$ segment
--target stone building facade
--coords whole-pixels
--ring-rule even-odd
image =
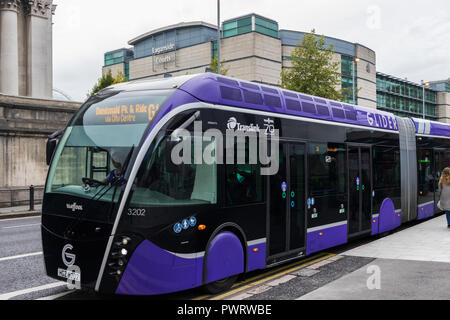
[[[0,94],[26,96],[38,98],[51,98],[53,82],[52,67],[52,18],[56,7],[51,0],[0,0]]]
[[[79,108],[82,103],[57,101],[53,100],[1,95],[0,93],[0,207],[21,204],[28,199],[28,186],[33,185],[42,190],[48,170],[46,163],[46,141],[50,134],[65,127],[68,121]]]

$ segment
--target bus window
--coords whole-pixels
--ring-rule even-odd
[[[226,205],[231,206],[242,205],[254,203],[262,201],[262,177],[260,173],[260,165],[255,165],[246,164],[242,165],[228,165],[226,168]]]
[[[373,202],[373,212],[378,213],[381,207],[383,201],[387,198],[391,198],[393,201],[396,209],[401,208],[401,187],[400,182],[401,178],[400,165],[400,151],[398,146],[386,147],[377,146],[373,148],[373,187],[375,195]]]
[[[217,201],[217,164],[208,164],[204,162],[197,164],[194,163],[194,155],[191,151],[191,162],[187,164],[174,165],[168,157],[171,157],[171,152],[167,147],[167,143],[170,138],[164,137],[159,142],[156,148],[150,148],[142,164],[137,176],[136,186],[131,199],[131,206],[180,206],[206,204],[215,204]],[[215,141],[205,142],[203,144],[203,151],[207,148],[214,151],[215,145]],[[183,139],[190,139],[192,148],[194,151],[194,140],[199,138],[185,138]]]
[[[309,158],[309,178],[310,192],[311,196],[321,196],[341,194],[345,193],[345,179],[346,175],[345,170],[345,145],[330,143],[328,144],[312,143],[310,145]]]
[[[245,139],[245,144],[235,142],[234,147],[234,160],[233,164],[226,165],[226,175],[225,179],[226,183],[226,206],[237,206],[251,204],[263,201],[263,177],[260,172],[262,166],[258,163],[254,163],[250,156],[249,139]],[[245,161],[238,161],[238,152],[244,152],[241,154],[245,154]],[[256,149],[251,151],[256,152]],[[225,152],[228,154],[229,150]]]
[[[432,167],[432,150],[417,149],[418,161],[418,203],[423,204],[434,200],[434,179]]]

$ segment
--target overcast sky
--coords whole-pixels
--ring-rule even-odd
[[[299,31],[309,31],[315,27],[317,33],[361,44],[373,49],[377,55],[377,71],[404,78],[415,82],[446,79],[450,77],[450,1],[446,0],[337,0],[317,0],[311,1],[289,0],[221,0],[221,21],[253,12],[278,21],[280,29],[287,29]],[[54,19],[53,33],[54,67],[54,86],[70,95],[75,100],[84,101],[87,93],[100,77],[105,52],[128,46],[127,42],[137,36],[154,29],[184,21],[203,21],[216,24],[217,18],[216,0],[172,0],[168,1],[154,0],[53,0],[57,7]]]

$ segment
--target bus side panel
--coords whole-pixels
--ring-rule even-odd
[[[268,241],[264,238],[263,240],[248,243],[247,256],[247,272],[248,272],[260,269],[264,269],[266,266],[266,241]]]
[[[434,216],[434,202],[431,203],[419,205],[418,215],[417,220],[423,220],[431,217]]]
[[[347,235],[348,227],[346,223],[341,225],[326,229],[308,232],[307,237],[307,245],[306,249],[307,255],[326,249],[344,244],[347,242]]]
[[[377,235],[379,232],[379,215],[375,216],[373,216],[372,219],[372,231],[371,235]]]
[[[122,277],[116,292],[117,294],[136,295],[146,295],[163,294],[193,288],[202,285],[202,277],[203,255],[199,253],[195,254],[188,258],[182,258],[160,248],[149,241],[145,239],[137,248],[131,257]]]

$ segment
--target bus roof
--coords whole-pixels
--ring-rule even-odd
[[[398,132],[398,126],[396,118],[393,114],[371,108],[363,107],[317,97],[283,89],[273,86],[226,77],[210,73],[206,73],[195,76],[184,83],[180,88],[202,101],[215,104],[229,105],[249,109],[297,116],[375,128],[396,131]]]
[[[225,105],[254,110],[328,121],[362,126],[398,132],[398,124],[395,116],[391,113],[365,107],[353,105],[300,93],[264,84],[246,81],[210,73],[190,75],[160,79],[143,79],[115,85],[109,88],[116,90],[145,90],[178,88],[190,94],[201,101],[218,105]]]

